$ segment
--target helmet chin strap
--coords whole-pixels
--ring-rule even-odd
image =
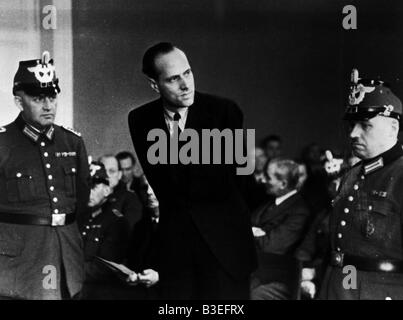
[[[48,51],[44,51],[42,55],[42,65],[48,64],[50,59],[50,53]]]

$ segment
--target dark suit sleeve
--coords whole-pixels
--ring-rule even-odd
[[[141,144],[143,137],[140,136],[142,131],[142,130],[138,128],[138,125],[136,119],[137,119],[135,110],[134,110],[129,113],[128,119],[128,123],[132,141],[133,142],[133,146],[136,154],[144,171],[144,156]]]
[[[85,146],[83,141],[80,137],[77,154],[78,160],[78,165],[76,185],[77,209],[77,215],[79,218],[86,208],[88,203],[90,189],[89,183],[90,179],[90,175],[89,171],[88,158]]]
[[[236,175],[236,168],[238,165],[234,163],[232,167],[233,173],[235,176],[235,182],[239,191],[243,198],[248,208],[251,212],[257,208],[265,200],[266,196],[264,189],[262,196],[261,190],[254,189],[254,178],[250,175]],[[243,129],[243,120],[244,118],[243,113],[240,108],[236,103],[232,103],[232,104],[228,110],[228,127],[233,130],[238,129]],[[243,138],[242,150],[245,157],[247,150],[246,135],[246,131],[244,131]],[[234,149],[233,159],[236,159],[235,147]],[[234,132],[234,138],[235,136],[235,130]]]
[[[256,239],[260,248],[265,252],[280,254],[285,254],[299,242],[303,234],[309,215],[309,211],[303,207],[295,207],[293,212],[287,216],[287,218],[277,225],[268,224],[259,227],[265,231],[266,235],[261,237],[257,237]]]
[[[243,119],[244,121],[243,113],[240,108],[236,103],[232,102],[232,103],[228,105],[228,112],[227,116],[228,124],[228,128],[235,129],[242,129],[243,127]]]

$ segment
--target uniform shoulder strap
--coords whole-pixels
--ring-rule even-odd
[[[73,129],[69,127],[63,126],[64,125],[60,126],[65,130],[74,134],[80,137],[81,137],[81,133],[77,131],[76,131]]]

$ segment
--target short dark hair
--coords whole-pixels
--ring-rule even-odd
[[[261,144],[259,145],[264,148],[269,142],[274,141],[279,143],[280,145],[282,142],[282,140],[280,136],[275,134],[272,134],[265,137],[261,140]]]
[[[121,170],[120,161],[124,159],[130,158],[132,160],[132,164],[135,165],[136,162],[135,159],[134,155],[131,152],[127,151],[123,151],[116,154],[116,159],[118,160],[119,170]]]
[[[142,62],[142,72],[147,76],[155,80],[157,79],[158,75],[155,69],[155,60],[157,56],[171,52],[177,47],[172,44],[173,43],[167,42],[160,42],[147,49],[145,53],[144,54]]]

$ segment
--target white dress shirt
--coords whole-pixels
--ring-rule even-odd
[[[181,117],[178,122],[179,129],[183,132],[186,123],[188,112],[188,108],[181,108],[177,110],[179,111],[174,112],[164,107],[164,116],[166,124],[171,135],[173,134],[174,122],[174,117],[175,113],[179,113]]]
[[[279,205],[287,199],[296,194],[297,192],[297,190],[295,189],[282,196],[278,197],[275,200],[275,204],[278,206]]]

